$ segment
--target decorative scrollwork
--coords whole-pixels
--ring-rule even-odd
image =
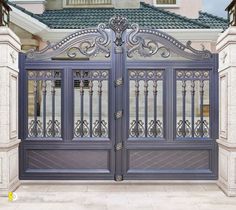
[[[191,137],[191,123],[187,120],[185,120],[185,122],[182,120],[180,120],[177,124],[177,133],[176,131],[177,137]]]
[[[154,55],[160,52],[160,56],[163,58],[169,58],[171,55],[171,51],[183,57],[188,59],[197,60],[209,59],[213,56],[210,51],[204,49],[201,51],[194,49],[191,45],[191,41],[188,41],[186,45],[183,44],[171,36],[159,30],[149,29],[140,29],[139,24],[131,24],[131,30],[127,36],[127,56],[131,58],[136,51],[140,56],[149,57]]]
[[[47,46],[42,50],[41,51],[37,51],[34,49],[29,50],[27,53],[27,59],[35,60],[36,59],[42,60],[51,58],[51,57],[59,55],[65,52],[67,52],[68,57],[70,58],[74,58],[76,57],[78,53],[80,53],[85,56],[92,57],[90,56],[95,56],[100,53],[106,53],[105,57],[109,57],[110,55],[110,46],[109,48],[110,42],[111,42],[108,34],[106,30],[106,25],[102,23],[101,22],[96,29],[86,29],[78,31],[66,37],[62,40],[59,42],[55,44],[51,44],[50,42],[47,42]]]
[[[52,120],[49,120],[48,124],[47,122],[47,130],[46,134],[47,132],[47,137],[60,137],[61,135],[61,131],[60,122],[57,120],[56,120],[53,122]]]
[[[42,122],[40,120],[34,121],[36,120],[31,120],[28,127],[28,137],[41,137],[43,133],[43,129]]]
[[[151,137],[163,137],[163,126],[161,121],[159,120],[157,120],[155,124],[154,120],[151,120],[149,123],[148,132],[148,136]]]
[[[195,132],[195,136],[198,137],[209,137],[209,123],[205,120],[204,119],[202,123],[201,120],[198,120],[196,123]]]
[[[74,136],[77,137],[89,137],[89,125],[87,121],[85,119],[82,124],[81,121],[82,120],[77,120],[79,121],[76,121],[74,131]]]
[[[164,71],[162,70],[150,70],[146,71],[140,70],[130,70],[129,73],[129,79],[132,80],[148,80],[150,81],[163,80],[164,75]]]
[[[39,137],[37,138],[43,137],[61,137],[61,124],[57,119],[56,121],[55,119],[54,124],[52,120],[50,120],[47,122],[47,126],[45,131],[44,131],[43,127],[43,123],[39,120],[35,121],[36,120],[31,120],[28,126],[28,137]],[[45,136],[44,135],[45,132]]]
[[[144,57],[149,57],[158,53],[159,52],[161,52],[161,57],[166,58],[168,58],[170,55],[170,50],[167,48],[163,46],[159,46],[161,45],[155,40],[147,40],[143,37],[139,35],[140,30],[138,24],[132,24],[131,27],[134,30],[129,34],[128,39],[128,46],[132,46],[128,49],[127,56],[131,58],[133,55],[133,53],[138,52],[138,54]]]
[[[122,36],[125,30],[128,28],[129,24],[127,18],[124,17],[119,15],[116,15],[110,19],[109,24],[109,28],[110,28],[115,32],[115,36],[116,38],[114,42],[116,45],[117,46],[122,46],[124,42],[122,39]]]
[[[106,123],[103,119],[101,122],[98,120],[97,119],[94,123],[93,134],[94,137],[107,137],[108,135],[108,134],[107,121]]]
[[[147,137],[159,138],[163,137],[163,125],[161,121],[159,120],[157,120],[155,124],[154,120],[152,120],[147,124],[149,125],[147,129]],[[144,137],[145,135],[145,129],[144,122],[141,120],[138,121],[138,126],[135,119],[130,124],[130,128],[129,133],[130,137]]]
[[[143,124],[142,120],[139,120],[137,124],[136,121],[137,120],[133,120],[130,125],[130,129],[129,133],[130,137],[143,137],[144,135],[145,128],[144,127],[144,122]]]
[[[176,71],[176,76],[177,80],[209,80],[210,78],[210,72],[206,70],[207,71],[199,70],[200,71],[195,70],[191,71],[192,70],[180,70]]]
[[[194,137],[205,137],[209,137],[209,132],[210,132],[209,128],[209,124],[207,120],[204,120],[202,123],[201,120],[198,120],[195,124],[194,133]],[[192,135],[192,131],[191,124],[187,119],[185,122],[185,126],[184,125],[183,120],[180,120],[177,124],[177,137],[193,137]],[[185,130],[184,131],[184,126],[185,128]]]
[[[55,70],[39,71],[36,70],[32,71],[28,71],[28,79],[31,80],[39,79],[44,80],[60,80],[61,78],[61,71],[59,70]]]
[[[81,122],[81,120],[77,120],[79,121],[76,121],[74,131],[74,136],[77,137],[83,138],[90,137],[90,130],[88,121],[86,120],[83,121],[83,125]],[[91,138],[92,137],[108,137],[108,131],[107,124],[103,119],[100,124],[99,120],[96,120],[93,124],[93,129]]]
[[[74,79],[85,80],[107,80],[109,76],[109,72],[106,70],[89,71],[81,70],[77,70],[73,72],[73,75]]]

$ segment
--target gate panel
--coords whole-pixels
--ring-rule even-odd
[[[217,166],[214,164],[217,159],[217,145],[215,141],[215,132],[212,132],[217,123],[212,120],[211,115],[216,114],[217,106],[214,95],[214,89],[218,85],[214,82],[217,77],[217,69],[214,65],[214,62],[208,64],[201,62],[152,62],[142,61],[138,62],[128,62],[128,73],[129,94],[124,97],[128,98],[127,103],[127,130],[126,130],[123,166],[124,179],[215,179],[217,176]],[[153,123],[154,119],[158,120],[156,124]],[[147,76],[152,73],[150,80]],[[157,69],[156,66],[165,67]],[[203,107],[206,103],[207,108]],[[191,68],[194,64],[195,68]],[[155,77],[155,74],[160,75]]]
[[[110,19],[109,25],[101,24],[95,29],[86,29],[75,32],[56,44],[50,44],[42,51],[36,51],[32,50],[27,53],[26,58],[22,55],[20,78],[20,137],[22,141],[20,146],[21,172],[21,179],[114,179],[118,181],[126,179],[217,179],[217,147],[216,140],[218,136],[218,89],[217,56],[206,50],[200,51],[192,48],[190,41],[185,45],[162,31],[149,29],[140,29],[137,24],[130,25],[125,17],[116,16]],[[61,57],[65,57],[66,61],[61,61]],[[105,55],[106,59],[101,58],[101,54]],[[90,58],[97,55],[96,59]]]
[[[112,85],[111,80],[112,72],[110,68],[110,63],[98,62],[80,62],[80,68],[75,68],[77,63],[54,62],[40,62],[34,61],[26,64],[21,74],[23,80],[26,88],[21,94],[24,95],[25,119],[25,124],[21,124],[25,131],[24,133],[25,137],[21,145],[21,160],[23,160],[21,167],[21,179],[66,179],[70,176],[70,179],[114,179],[115,167],[114,135],[111,131],[114,124],[114,120],[111,113],[115,111],[107,105],[112,103]]]

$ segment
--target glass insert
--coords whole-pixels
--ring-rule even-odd
[[[95,137],[100,138],[108,138],[108,75],[109,75],[107,70],[92,70],[88,71],[84,70],[75,70],[74,73],[74,137],[81,138]]]
[[[210,136],[210,127],[209,129],[210,121],[210,111],[209,88],[209,76],[210,72],[201,70],[192,70],[194,71],[188,70],[177,70],[176,73],[177,80],[176,83],[176,123],[176,137],[184,138],[188,137],[193,138],[204,138],[202,137],[209,138]]]
[[[137,138],[142,137],[146,138],[144,137],[163,138],[163,78],[164,70],[130,70],[129,73],[129,78],[130,82],[129,87],[129,123],[130,121],[129,130],[129,137]]]
[[[28,137],[43,138],[50,138],[61,137],[61,72],[56,70],[40,71],[34,70],[36,71],[28,71]]]

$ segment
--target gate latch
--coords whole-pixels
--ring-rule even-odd
[[[114,84],[115,82],[115,87],[117,87],[123,85],[123,78],[120,78],[116,80],[115,80]]]
[[[123,181],[123,176],[121,175],[116,175],[115,177],[115,181],[119,182]]]
[[[123,110],[116,112],[115,115],[115,119],[118,119],[122,118],[123,114]]]
[[[123,143],[121,142],[117,144],[116,143],[115,150],[118,151],[119,151],[123,149]]]

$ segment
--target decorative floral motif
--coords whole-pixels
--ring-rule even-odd
[[[199,121],[195,122],[194,133],[194,137],[204,137],[209,138],[210,133],[209,132],[209,124],[207,120],[204,120],[201,124],[201,120],[197,120]],[[187,119],[185,122],[185,126],[183,120],[180,120],[177,124],[177,137],[192,137],[192,129],[191,124]]]
[[[54,122],[51,120],[49,120],[47,124],[46,133],[47,133],[47,137],[61,137],[61,127],[60,127],[61,125],[59,121],[57,120],[54,121]]]
[[[163,126],[161,121],[159,120],[156,121],[156,124],[154,120],[151,120],[149,123],[148,132],[148,136],[151,137],[163,137]]]
[[[182,120],[180,120],[177,124],[177,137],[191,137],[191,123],[187,120],[185,120],[185,122]]]
[[[74,132],[74,136],[77,137],[89,137],[89,125],[87,121],[85,119],[82,124],[81,121],[81,120],[78,120],[75,124]]]
[[[209,71],[197,70],[192,70],[194,71],[188,70],[180,70],[176,71],[176,79],[179,80],[209,80],[210,78],[210,73]]]
[[[44,131],[43,127],[43,123],[39,120],[35,121],[36,120],[31,120],[28,127],[28,137],[33,137],[38,138],[42,137],[61,137],[61,123],[57,120],[54,121],[54,124],[52,120],[49,120],[47,123],[46,131]],[[44,132],[45,132],[45,136],[44,136]]]
[[[31,80],[37,80],[35,79],[40,80],[38,79],[44,80],[48,80],[61,79],[61,71],[54,70],[40,71],[35,70],[33,71],[28,71],[28,79]]]
[[[151,70],[146,71],[140,70],[130,70],[129,72],[129,76],[130,80],[147,80],[152,81],[159,80],[163,80],[164,75],[164,71],[162,70],[155,70],[149,71]]]
[[[102,121],[97,120],[94,122],[93,135],[95,137],[108,137],[108,133],[107,122],[106,123],[103,119]]]
[[[41,51],[37,51],[34,49],[29,50],[27,53],[27,59],[36,60],[42,60],[49,59],[55,56],[57,56],[65,52],[67,52],[68,57],[71,58],[75,58],[79,52],[80,53],[88,57],[95,56],[100,53],[106,53],[105,57],[109,57],[110,55],[110,46],[109,46],[111,42],[108,34],[106,31],[106,25],[102,23],[98,25],[97,29],[86,29],[78,31],[68,36],[59,42],[55,44],[51,44],[50,42],[47,42],[47,46],[42,50]]]
[[[74,79],[89,80],[107,80],[109,76],[109,72],[106,70],[89,71],[81,70],[77,70],[73,72]]]
[[[128,33],[127,38],[127,56],[131,58],[136,51],[140,56],[149,57],[159,53],[162,58],[169,58],[171,55],[171,51],[185,58],[193,60],[198,60],[209,59],[213,56],[210,51],[204,49],[201,51],[194,49],[191,45],[191,41],[188,41],[186,45],[183,44],[171,36],[159,30],[149,29],[140,29],[139,24],[132,24],[131,27],[132,30]]]
[[[133,120],[130,124],[130,129],[129,133],[130,137],[143,137],[144,135],[145,130],[144,125],[144,124],[140,119],[137,124],[136,120]]]
[[[202,120],[198,120],[196,123],[195,130],[195,136],[198,137],[209,137],[210,134],[209,133],[210,129],[209,131],[209,122],[208,124],[207,120],[203,120],[202,124],[201,121]]]
[[[112,17],[109,22],[109,26],[115,33],[116,40],[113,42],[117,45],[115,46],[122,46],[124,42],[122,39],[122,36],[124,32],[128,27],[128,22],[127,18],[124,17],[119,15],[115,15],[117,16]]]

